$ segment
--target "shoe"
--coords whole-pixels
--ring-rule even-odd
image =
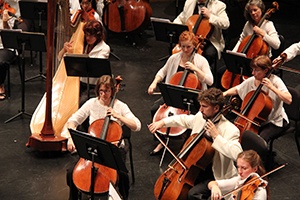
[[[160,151],[156,151],[152,150],[150,153],[150,156],[156,156],[161,154],[162,153],[162,149],[158,150]]]
[[[4,93],[0,93],[0,101],[7,99],[6,98],[6,94]]]

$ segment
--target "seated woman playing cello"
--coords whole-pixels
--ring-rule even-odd
[[[251,180],[252,176],[254,178],[261,176],[265,174],[265,170],[262,162],[259,155],[253,150],[242,151],[238,156],[237,161],[238,176],[228,179],[212,181],[208,183],[208,187],[211,191],[211,200],[219,200],[223,198],[222,193],[226,192],[231,191],[247,183],[247,180]],[[249,194],[253,197],[251,199],[249,195],[249,199],[258,200],[267,200],[268,198],[267,181],[262,179],[258,179],[254,184],[248,187],[245,187],[245,189],[241,190],[240,196]],[[231,194],[230,200],[236,199],[236,194]]]
[[[265,5],[262,0],[249,0],[245,7],[244,14],[245,17],[247,21],[244,26],[243,30],[238,41],[233,50],[233,51],[237,51],[240,46],[241,42],[248,36],[252,35],[253,33],[262,38],[262,40],[268,44],[269,46],[269,50],[267,54],[271,57],[271,49],[278,49],[280,45],[280,42],[278,34],[272,21],[264,19],[262,25],[258,26],[261,21],[263,18],[263,14],[265,11]]]
[[[104,75],[101,76],[96,85],[95,90],[97,97],[89,99],[78,111],[71,116],[66,125],[67,128],[75,129],[89,117],[89,124],[91,124],[96,120],[105,118],[107,116],[111,116],[111,120],[116,121],[122,128],[126,126],[133,131],[139,131],[141,128],[141,123],[139,119],[134,115],[126,104],[116,98],[113,108],[109,106],[116,91],[114,81],[111,76]],[[124,199],[127,199],[129,187],[129,180],[127,174],[119,177],[119,188],[120,192]],[[70,199],[78,199],[78,191],[76,187],[73,182],[72,174],[74,169],[68,170],[67,178],[67,182],[70,188]],[[67,130],[62,133],[62,136],[68,138],[68,151],[72,152],[76,150],[73,142],[68,131]],[[124,157],[124,161],[125,159],[124,140],[119,143],[120,150]]]
[[[270,9],[265,14],[265,5],[262,0],[249,0],[245,7],[244,12],[244,16],[247,21],[244,26],[242,33],[241,33],[238,41],[232,51],[246,54],[247,58],[251,59],[258,55],[267,55],[272,56],[271,49],[278,49],[280,46],[280,40],[278,34],[272,21],[265,19],[267,14],[272,11],[275,11],[275,7]],[[235,76],[234,80],[232,80],[232,73],[227,70],[225,72],[225,66],[218,69],[217,73],[217,77],[222,77],[221,80],[216,80],[218,87],[222,85],[225,90],[240,83],[240,76],[238,75]],[[250,39],[253,37],[253,40]]]
[[[179,52],[170,56],[166,63],[157,73],[153,81],[150,85],[148,89],[148,93],[152,95],[156,88],[158,83],[162,81],[165,77],[165,83],[170,84],[171,79],[177,72],[182,71],[186,69],[192,71],[196,76],[198,80],[201,84],[201,88],[197,89],[206,90],[208,85],[213,85],[213,76],[209,66],[208,61],[204,57],[197,53],[193,53],[198,43],[198,39],[196,37],[193,33],[188,31],[184,31],[179,38],[179,44],[181,47],[182,51]],[[161,98],[155,102],[151,109],[151,114],[153,118],[160,105],[164,103],[162,98]],[[149,154],[151,155],[155,155],[164,147],[160,144]]]
[[[283,103],[290,104],[292,101],[292,97],[286,86],[282,80],[278,76],[271,74],[269,78],[265,76],[272,68],[272,63],[269,57],[265,55],[262,55],[255,58],[251,61],[250,66],[252,69],[252,74],[253,76],[247,79],[239,85],[236,86],[224,92],[224,96],[228,96],[237,95],[244,101],[246,95],[250,92],[256,90],[259,85],[263,84],[262,91],[269,96],[272,102],[272,109],[268,117],[264,123],[259,127],[258,134],[268,143],[272,138],[277,137],[288,124],[289,122],[287,115],[283,107]]]

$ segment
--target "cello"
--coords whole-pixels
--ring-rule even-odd
[[[253,34],[248,36],[244,38],[239,47],[237,51],[238,52],[246,54],[247,58],[251,59],[258,55],[267,55],[268,53],[269,48],[267,43],[263,41],[262,37],[258,37],[254,32]],[[247,78],[238,74],[234,74],[226,69],[226,70],[222,76],[221,80],[221,84],[224,89],[228,89],[237,85],[241,83],[243,79]],[[273,2],[272,4],[273,8],[269,8],[258,24],[257,26],[260,27],[266,18],[269,18],[271,15],[273,13],[279,9],[279,6],[277,2]]]
[[[170,164],[168,168],[165,172],[160,175],[155,184],[154,188],[154,192],[155,198],[161,200],[177,199],[183,200],[187,199],[187,194],[189,189],[193,187],[196,180],[201,171],[205,169],[211,162],[213,158],[215,150],[212,147],[211,138],[207,138],[205,127],[199,132],[201,133],[191,135],[186,141],[183,146],[180,152]],[[228,108],[224,108],[220,111],[213,117],[212,122],[215,123],[219,119],[221,115]]]
[[[238,116],[234,122],[234,123],[240,131],[240,140],[242,136],[242,133],[246,130],[250,130],[254,132],[254,133],[258,133],[259,128],[262,123],[265,122],[272,109],[273,105],[271,98],[266,94],[262,90],[263,85],[261,82],[255,91],[250,91],[245,97],[241,107],[241,113],[238,113],[234,111],[234,113],[238,115]],[[283,54],[281,58],[277,61],[279,62],[273,64],[271,70],[267,73],[265,77],[269,78],[274,70],[278,68],[281,64],[282,65],[287,55]]]
[[[170,84],[173,85],[183,86],[183,87],[195,89],[197,88],[201,88],[201,82],[200,82],[195,74],[190,72],[190,70],[186,69],[182,72],[178,72],[174,74],[170,81]],[[153,122],[155,122],[167,117],[174,115],[184,114],[188,114],[189,111],[176,108],[164,104],[159,107],[153,118]],[[165,135],[178,136],[182,134],[186,131],[186,129],[181,127],[174,127],[170,128],[162,128],[158,130],[159,133]],[[190,62],[192,61],[197,50],[200,44],[198,44],[198,46],[194,49],[190,58],[189,61]]]
[[[195,14],[188,18],[187,22],[186,20],[186,24],[188,27],[189,31],[193,32],[196,36],[202,40],[200,48],[198,48],[197,53],[202,54],[202,50],[204,46],[205,43],[203,41],[211,36],[211,35],[213,31],[213,26],[209,23],[209,19],[203,17],[203,14]],[[178,44],[173,48],[172,52],[173,54],[179,52],[180,50],[180,48]],[[206,1],[203,6],[206,7],[208,6],[209,0],[206,0]]]
[[[142,0],[109,0],[105,10],[104,11],[104,21],[103,19],[104,24],[110,31],[118,33],[125,32],[131,32],[140,28],[150,23],[150,18],[152,15],[152,9],[148,1]]]
[[[115,184],[116,184],[118,178],[116,170],[99,164],[94,162],[94,164],[97,169],[95,176],[94,183],[94,191],[90,191],[91,187],[91,182],[92,178],[91,173],[92,163],[91,161],[80,158],[74,169],[73,174],[73,179],[74,183],[78,189],[82,191],[100,194],[108,192],[110,181]],[[116,122],[110,120],[110,116],[106,116],[105,119],[99,119],[94,121],[90,126],[88,132],[93,136],[105,140],[114,144],[118,144],[121,139],[122,135],[122,129],[120,125]],[[119,89],[120,84],[122,80],[120,76],[116,77],[117,82],[116,87],[116,92],[112,98],[109,107],[113,107],[114,102],[116,98],[116,94]]]

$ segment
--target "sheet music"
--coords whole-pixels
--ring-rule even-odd
[[[85,58],[89,58],[89,55],[87,54],[79,54],[67,53],[63,56],[66,57],[76,57]]]
[[[119,194],[115,187],[112,183],[113,182],[110,182],[109,187],[108,196],[108,200],[122,200],[122,199]]]
[[[238,56],[247,58],[245,57],[247,57],[246,54],[238,52],[235,52],[230,50],[226,50],[226,53],[232,54]]]
[[[168,19],[162,18],[153,17],[150,17],[151,21],[161,22],[170,23],[172,22]]]

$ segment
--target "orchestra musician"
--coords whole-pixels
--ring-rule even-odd
[[[6,99],[5,86],[4,84],[6,77],[8,67],[10,67],[10,63],[16,58],[16,54],[14,50],[10,49],[5,49],[3,46],[1,38],[0,39],[0,100],[4,100]],[[9,15],[8,10],[6,9],[4,9],[4,3],[7,3],[3,0],[0,0],[1,13],[0,20],[0,29],[13,29],[15,21],[16,18]]]
[[[211,120],[222,110],[226,98],[223,95],[221,90],[214,88],[210,88],[200,92],[198,98],[200,105],[200,111],[195,115],[175,115],[150,124],[148,127],[151,133],[153,133],[160,128],[164,127],[181,126],[192,129],[192,134],[200,133],[203,128],[206,130],[206,134],[212,139],[212,147],[215,151],[212,164],[208,166],[204,173],[200,173],[200,175],[197,179],[194,187],[189,190],[188,195],[188,200],[197,199],[208,199],[210,195],[210,191],[207,186],[209,181],[231,178],[237,175],[237,170],[234,163],[239,153],[242,152],[242,148],[239,142],[240,133],[236,126],[226,119],[222,113],[216,120],[214,124]]]
[[[98,80],[95,89],[96,97],[90,99],[83,104],[81,108],[70,117],[66,124],[66,127],[61,136],[68,138],[67,147],[68,147],[68,151],[73,152],[76,150],[73,142],[69,132],[66,128],[76,129],[78,125],[82,124],[89,116],[89,124],[91,124],[95,121],[99,119],[103,119],[107,116],[111,116],[111,120],[115,121],[122,127],[123,131],[126,126],[134,132],[140,131],[141,127],[141,123],[139,119],[133,114],[127,104],[123,102],[118,99],[115,100],[113,108],[108,106],[112,103],[111,102],[112,98],[116,90],[113,78],[108,75],[102,75]],[[128,195],[129,185],[129,179],[127,174],[119,174],[119,188],[120,192],[124,199],[127,199]],[[70,189],[70,199],[74,200],[78,200],[78,191],[76,187],[73,182],[72,176],[73,168],[68,170],[67,177],[67,182]],[[126,154],[125,141],[123,139],[119,144],[119,148],[123,157],[123,159],[125,162]]]
[[[221,200],[224,193],[235,189],[244,185],[252,176],[256,177],[264,175],[266,172],[263,165],[259,155],[253,150],[247,150],[240,153],[237,158],[237,162],[238,176],[229,179],[217,180],[209,182],[208,187],[211,191],[211,200]],[[240,197],[249,194],[253,195],[253,200],[265,200],[269,199],[268,194],[267,185],[267,181],[259,178],[259,182],[246,188],[243,191],[242,189],[240,194],[238,193]],[[236,199],[234,196],[238,194],[232,194],[232,196],[228,199],[232,200]]]
[[[96,0],[79,0],[80,5],[80,9],[79,9],[75,12],[74,13],[71,17],[71,22],[74,24],[77,19],[78,16],[81,15],[81,21],[85,22],[89,20],[96,20],[102,23],[102,19],[96,11],[97,9],[97,5]]]
[[[15,10],[15,14],[14,14],[16,18],[14,26],[14,28],[19,29],[21,29],[23,31],[31,31],[33,27],[33,24],[31,20],[25,19],[21,17],[21,15],[19,5],[19,1],[21,0],[6,0],[6,4],[7,3]]]
[[[85,34],[84,45],[84,50],[83,54],[88,54],[89,57],[94,58],[99,58],[108,59],[109,57],[110,52],[110,48],[106,43],[104,40],[104,31],[103,26],[99,21],[95,20],[87,21],[83,28],[84,36]],[[85,101],[84,97],[83,93],[88,91],[87,90],[87,85],[88,81],[86,77],[81,77],[80,80],[80,85],[81,101],[80,99],[81,105]],[[72,53],[73,49],[72,44],[75,41],[71,41],[69,42],[65,42],[64,44],[64,48],[59,52],[58,59],[61,60],[61,59],[65,53]],[[99,78],[89,78],[90,90],[93,90],[95,86],[98,79]]]
[[[240,84],[236,86],[229,89],[223,93],[225,97],[226,96],[238,95],[243,101],[245,97],[250,91],[256,90],[259,85],[263,83],[262,91],[270,97],[272,101],[272,110],[269,115],[265,123],[264,123],[259,127],[258,134],[268,143],[272,138],[277,137],[288,124],[289,122],[287,115],[283,107],[283,103],[291,104],[292,100],[292,97],[286,86],[282,80],[277,76],[273,74],[267,79],[266,75],[272,68],[272,63],[270,59],[267,55],[261,55],[256,57],[251,61],[250,66],[252,69],[252,76],[245,80]]]
[[[300,55],[300,42],[296,43],[295,43],[290,46],[281,53],[285,53],[287,57],[286,56],[285,62],[287,62],[293,59],[298,55]],[[282,58],[279,56],[272,62],[276,62],[275,63],[280,59]]]
[[[180,34],[179,40],[179,44],[183,50],[169,57],[169,58],[163,67],[156,74],[154,79],[148,88],[148,94],[153,94],[153,93],[157,87],[157,84],[165,79],[165,83],[169,84],[174,74],[175,74],[179,71],[186,69],[193,71],[196,75],[198,79],[201,84],[202,90],[207,89],[207,86],[211,86],[213,83],[213,76],[211,71],[207,60],[201,55],[196,53],[193,58],[191,58],[192,54],[198,43],[198,41],[196,37],[193,33],[188,31],[184,31],[184,32]],[[160,105],[164,103],[162,96],[161,98],[157,100],[151,108],[151,112],[152,120],[154,116]],[[163,146],[159,143],[154,150],[150,152],[150,155],[157,155],[161,151]]]
[[[272,49],[277,49],[280,47],[280,43],[281,43],[277,32],[273,22],[269,20],[265,19],[259,28],[258,26],[257,26],[262,19],[263,15],[265,11],[265,5],[263,1],[261,0],[249,0],[245,6],[244,11],[244,16],[246,20],[247,20],[245,24],[242,32],[239,37],[238,41],[232,51],[237,52],[241,44],[244,40],[247,37],[252,36],[250,35],[255,34],[260,37],[261,37],[263,41],[267,44],[268,44],[268,53],[267,53],[271,58],[272,54]],[[218,69],[217,73],[217,77],[221,77],[224,72],[227,66],[223,66]],[[216,80],[218,88],[219,86],[220,88],[220,79]],[[253,42],[252,45],[254,45]],[[252,55],[251,58],[253,57]],[[228,89],[230,88],[225,88]]]
[[[242,32],[239,39],[234,48],[233,51],[237,51],[241,43],[244,39],[246,37],[253,34],[254,33],[258,36],[262,38],[264,42],[266,42],[269,46],[269,54],[267,54],[271,57],[272,56],[271,51],[272,47],[274,49],[278,49],[280,46],[280,42],[279,37],[273,22],[269,20],[265,19],[263,23],[262,23],[260,27],[257,26],[261,20],[265,11],[265,5],[263,1],[261,0],[249,0],[245,7],[244,12],[244,17],[245,17],[247,21],[245,24]]]
[[[179,15],[175,18],[174,23],[185,24],[190,17],[195,14],[202,14],[204,18],[209,19],[209,23],[213,26],[213,31],[211,35],[206,42],[202,54],[208,61],[212,71],[214,72],[216,69],[216,61],[221,58],[221,53],[225,46],[225,42],[223,37],[222,30],[228,29],[230,22],[226,12],[226,4],[221,1],[217,0],[186,0],[183,10]],[[206,1],[208,1],[207,7],[203,6]]]

